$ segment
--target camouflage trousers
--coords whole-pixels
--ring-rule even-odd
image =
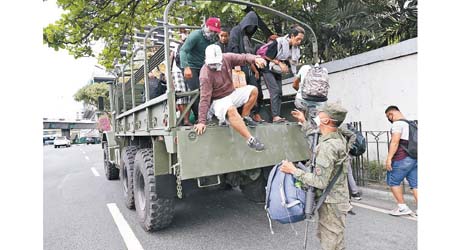
[[[317,235],[320,241],[321,246],[322,250],[341,250],[345,249],[344,238],[345,225],[345,221],[347,213],[351,208],[350,203],[323,203],[319,210],[319,219]]]

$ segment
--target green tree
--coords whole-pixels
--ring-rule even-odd
[[[105,109],[106,111],[110,110],[109,95],[108,93],[109,89],[107,84],[105,83],[94,83],[86,85],[77,91],[74,96],[75,101],[80,102],[84,102],[84,103],[92,105],[96,107],[98,106],[98,97],[100,96],[104,97],[104,103]]]
[[[87,56],[94,56],[92,46],[97,41],[102,41],[105,45],[104,49],[98,56],[99,63],[109,69],[113,68],[114,59],[120,58],[120,48],[125,37],[130,39],[128,50],[131,50],[135,32],[143,32],[146,25],[155,26],[156,20],[162,18],[164,9],[169,1],[144,0],[57,0],[57,4],[64,12],[59,20],[43,29],[43,43],[56,50],[65,49],[76,58]],[[245,15],[244,7],[233,4],[216,1],[195,1],[192,6],[180,6],[182,1],[178,1],[172,9],[170,23],[181,24],[180,20],[174,17],[183,17],[183,22],[190,25],[200,25],[203,17],[214,16],[220,17],[225,25],[232,27]],[[258,0],[257,3],[268,6],[285,6],[281,9],[293,13],[295,11],[287,6],[301,6],[302,0],[280,0],[276,1],[268,0]]]
[[[251,1],[266,6],[267,6],[292,16],[310,25],[318,37],[320,58],[324,61],[330,61],[356,54],[417,36],[417,0],[256,0]],[[104,49],[98,56],[99,63],[111,71],[116,58],[123,62],[128,59],[121,57],[120,51],[124,38],[130,39],[128,50],[132,49],[135,32],[144,32],[144,26],[156,26],[156,20],[162,18],[164,9],[170,0],[155,1],[155,0],[57,0],[57,5],[65,11],[59,20],[43,29],[43,42],[55,50],[65,49],[76,58],[84,56],[93,56],[92,44],[101,40],[105,45]],[[220,1],[194,1],[191,6],[181,6],[183,1],[179,0],[171,10],[169,22],[176,24],[183,22],[189,25],[200,25],[203,18],[210,16],[220,17],[224,26],[232,27],[238,23],[246,13],[246,7]],[[290,23],[261,11],[257,12],[269,29],[275,33],[283,34]],[[304,58],[311,58],[310,42],[305,41]],[[264,35],[260,31],[255,36],[261,40],[265,40]]]

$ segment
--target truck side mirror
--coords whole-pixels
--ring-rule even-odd
[[[104,111],[104,100],[103,96],[99,96],[98,99],[98,110],[100,111]]]

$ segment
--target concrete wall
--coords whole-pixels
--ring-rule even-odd
[[[340,102],[349,112],[346,121],[361,121],[363,130],[388,130],[390,125],[385,116],[384,112],[387,106],[392,105],[396,105],[408,119],[417,119],[417,39],[411,39],[400,43],[332,62],[326,63],[322,65],[328,69],[330,74],[330,81],[329,102]],[[283,86],[283,94],[296,93],[289,83]],[[285,83],[293,81],[288,79]],[[264,93],[267,98],[269,93]]]

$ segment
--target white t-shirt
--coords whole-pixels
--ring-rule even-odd
[[[401,133],[401,137],[400,139],[404,140],[408,140],[409,138],[409,125],[407,122],[403,121],[394,121],[391,129],[391,133]]]

